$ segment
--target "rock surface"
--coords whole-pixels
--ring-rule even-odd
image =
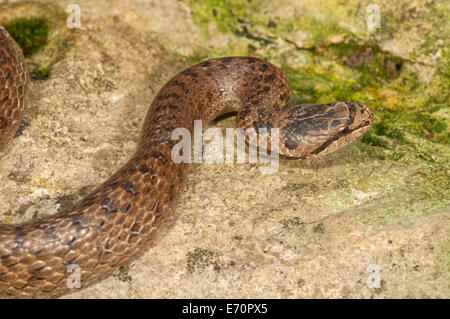
[[[73,298],[449,298],[450,236],[448,118],[449,12],[442,1],[387,1],[380,5],[381,29],[369,30],[366,23],[368,1],[263,0],[259,1],[170,1],[161,0],[99,1],[77,0],[81,10],[81,29],[66,28],[66,7],[74,1],[62,0],[57,5],[46,2],[0,1],[0,24],[19,17],[46,17],[50,23],[48,45],[27,60],[29,68],[51,67],[49,79],[32,81],[28,109],[21,132],[1,154],[0,171],[0,220],[4,223],[22,222],[52,214],[86,194],[123,164],[134,150],[141,123],[152,98],[168,79],[186,66],[206,58],[230,55],[254,55],[268,60],[282,67],[292,84],[295,102],[328,102],[336,100],[352,100],[372,105],[378,122],[364,138],[330,155],[312,160],[281,161],[277,174],[261,175],[255,164],[236,164],[192,165],[186,186],[167,226],[147,252],[105,280],[63,297]],[[223,128],[234,127],[234,118],[226,118],[212,125]],[[381,287],[375,288],[374,273],[367,270],[380,269]]]

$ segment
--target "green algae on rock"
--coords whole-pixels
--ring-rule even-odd
[[[24,18],[20,18],[11,21],[5,24],[4,26],[6,29],[19,45],[21,47],[25,57],[28,57],[40,50],[47,42],[49,31],[49,25],[48,21],[44,18],[34,18],[28,19]]]
[[[49,34],[49,22],[43,17],[39,17],[37,18],[19,18],[11,21],[5,24],[5,27],[12,37],[14,38],[21,48],[25,57],[29,57],[41,50],[47,43]],[[30,71],[30,75],[33,79],[40,80],[47,79],[51,73],[51,68],[49,64],[45,66],[39,66]]]

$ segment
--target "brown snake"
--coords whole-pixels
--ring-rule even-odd
[[[208,60],[182,71],[165,84],[153,101],[145,118],[140,138],[135,153],[128,162],[106,181],[72,206],[50,217],[21,224],[0,224],[0,297],[54,297],[67,292],[68,265],[80,266],[82,287],[107,276],[148,246],[156,230],[168,216],[186,173],[186,164],[177,164],[171,160],[171,148],[178,142],[171,140],[171,132],[178,127],[192,129],[194,120],[199,119],[208,122],[225,113],[237,111],[237,125],[243,129],[254,128],[275,127],[280,129],[279,154],[290,157],[307,158],[327,153],[351,142],[368,130],[373,122],[373,114],[369,107],[361,104],[346,102],[335,102],[327,104],[306,104],[294,106],[284,110],[290,96],[289,84],[279,69],[270,63],[251,57],[228,57]],[[10,140],[18,128],[24,112],[28,78],[25,61],[20,49],[4,28],[0,26],[0,149]]]

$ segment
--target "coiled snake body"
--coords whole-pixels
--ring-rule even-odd
[[[144,121],[141,135],[135,153],[128,162],[106,181],[85,197],[67,209],[47,218],[22,224],[0,224],[0,296],[33,297],[54,297],[68,291],[67,278],[72,273],[67,271],[70,265],[77,265],[81,273],[81,285],[85,286],[108,275],[147,246],[168,215],[186,172],[186,164],[175,164],[171,158],[171,150],[176,141],[171,140],[171,132],[178,127],[192,129],[194,120],[210,121],[222,114],[237,110],[237,125],[243,129],[280,127],[279,154],[291,157],[305,158],[327,153],[354,140],[365,132],[373,123],[373,114],[369,107],[361,104],[345,102],[335,102],[327,104],[307,104],[295,106],[282,110],[289,100],[290,92],[288,83],[280,70],[270,63],[251,57],[227,57],[204,61],[181,72],[164,85],[153,101]],[[23,115],[26,96],[28,77],[24,58],[18,46],[4,28],[0,26],[0,147],[6,144],[16,132]]]

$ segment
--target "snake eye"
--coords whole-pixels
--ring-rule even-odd
[[[349,133],[349,128],[347,127],[343,127],[339,129],[339,133],[342,135],[345,135]]]

